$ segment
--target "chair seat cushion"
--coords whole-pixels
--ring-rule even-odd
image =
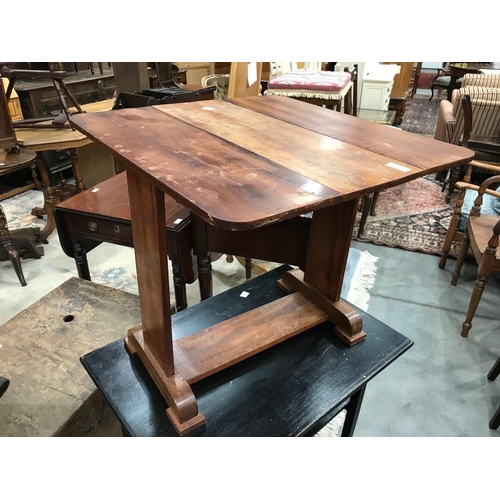
[[[444,85],[448,86],[450,83],[451,77],[449,76],[440,76],[442,77],[437,77],[433,82],[434,85]]]
[[[344,95],[351,86],[351,74],[347,72],[311,71],[296,71],[286,73],[268,82],[268,94],[283,95],[293,96],[295,92],[297,96],[305,96],[323,98],[337,98],[338,95]]]
[[[475,200],[477,196],[477,191],[467,189],[464,198],[464,202],[462,207],[457,230],[460,232],[465,232],[466,223]],[[485,193],[483,196],[483,202],[481,206],[481,215],[500,215],[500,199]],[[495,190],[500,193],[500,186]]]

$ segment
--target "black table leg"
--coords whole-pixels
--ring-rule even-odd
[[[346,416],[344,424],[342,431],[341,437],[351,437],[353,436],[359,413],[363,399],[367,384],[365,383],[352,395],[349,402],[345,408],[346,410]]]
[[[91,281],[90,272],[86,255],[86,250],[84,244],[80,241],[76,241],[74,244],[74,257],[77,270],[79,278]]]

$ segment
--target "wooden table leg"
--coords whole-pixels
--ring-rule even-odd
[[[175,371],[174,366],[170,306],[170,295],[168,271],[164,193],[153,185],[146,179],[127,169],[127,175],[133,234],[141,312],[142,327],[130,329],[124,342],[131,353],[137,353],[168,404],[167,415],[180,435],[184,434],[204,424],[204,418],[199,410],[193,393],[187,382]]]
[[[352,437],[355,429],[361,406],[366,388],[366,382],[351,396],[349,402],[345,408],[346,410],[346,416],[343,427],[341,437]]]
[[[32,209],[31,214],[40,218],[47,214],[47,201],[48,199],[51,203],[55,198],[48,171],[48,167],[41,153],[37,153],[36,163],[38,166],[40,172],[43,188],[44,186],[44,200],[45,202],[43,207],[36,207]]]
[[[298,291],[327,314],[335,326],[335,333],[349,345],[353,345],[363,340],[366,336],[362,329],[362,320],[360,314],[340,298],[343,281],[357,209],[358,200],[352,200],[314,212],[313,217],[306,259],[305,271],[295,270],[286,272],[280,283],[285,289]]]
[[[86,187],[83,180],[79,164],[78,157],[76,152],[76,148],[69,148],[71,158],[72,168],[77,187],[79,192],[86,190]]]

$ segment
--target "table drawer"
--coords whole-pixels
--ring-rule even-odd
[[[124,221],[116,220],[107,220],[96,217],[84,216],[76,215],[72,217],[74,230],[75,234],[92,239],[129,246],[133,245],[131,224]]]

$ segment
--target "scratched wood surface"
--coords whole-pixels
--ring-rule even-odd
[[[392,158],[396,161],[407,162],[418,168],[428,170],[441,169],[444,164],[449,168],[463,162],[465,158],[472,159],[473,155],[472,151],[426,137],[358,118],[342,113],[331,116],[330,110],[317,106],[312,111],[307,103],[292,99],[290,103],[277,96],[264,96],[265,98],[230,99],[232,103],[292,124],[315,131],[348,143]]]
[[[441,143],[352,117],[352,122],[345,122],[344,115],[283,98],[258,97],[226,101],[203,102],[121,110],[101,113],[74,115],[71,120],[75,127],[106,147],[130,168],[138,172],[143,171],[153,183],[208,222],[223,229],[250,229],[359,197],[369,192],[402,183],[430,172],[468,161],[474,154],[469,150]],[[258,106],[266,108],[265,103],[277,101],[280,105],[274,116],[269,116],[269,111],[249,109],[245,106]],[[278,114],[288,109],[287,117]]]

